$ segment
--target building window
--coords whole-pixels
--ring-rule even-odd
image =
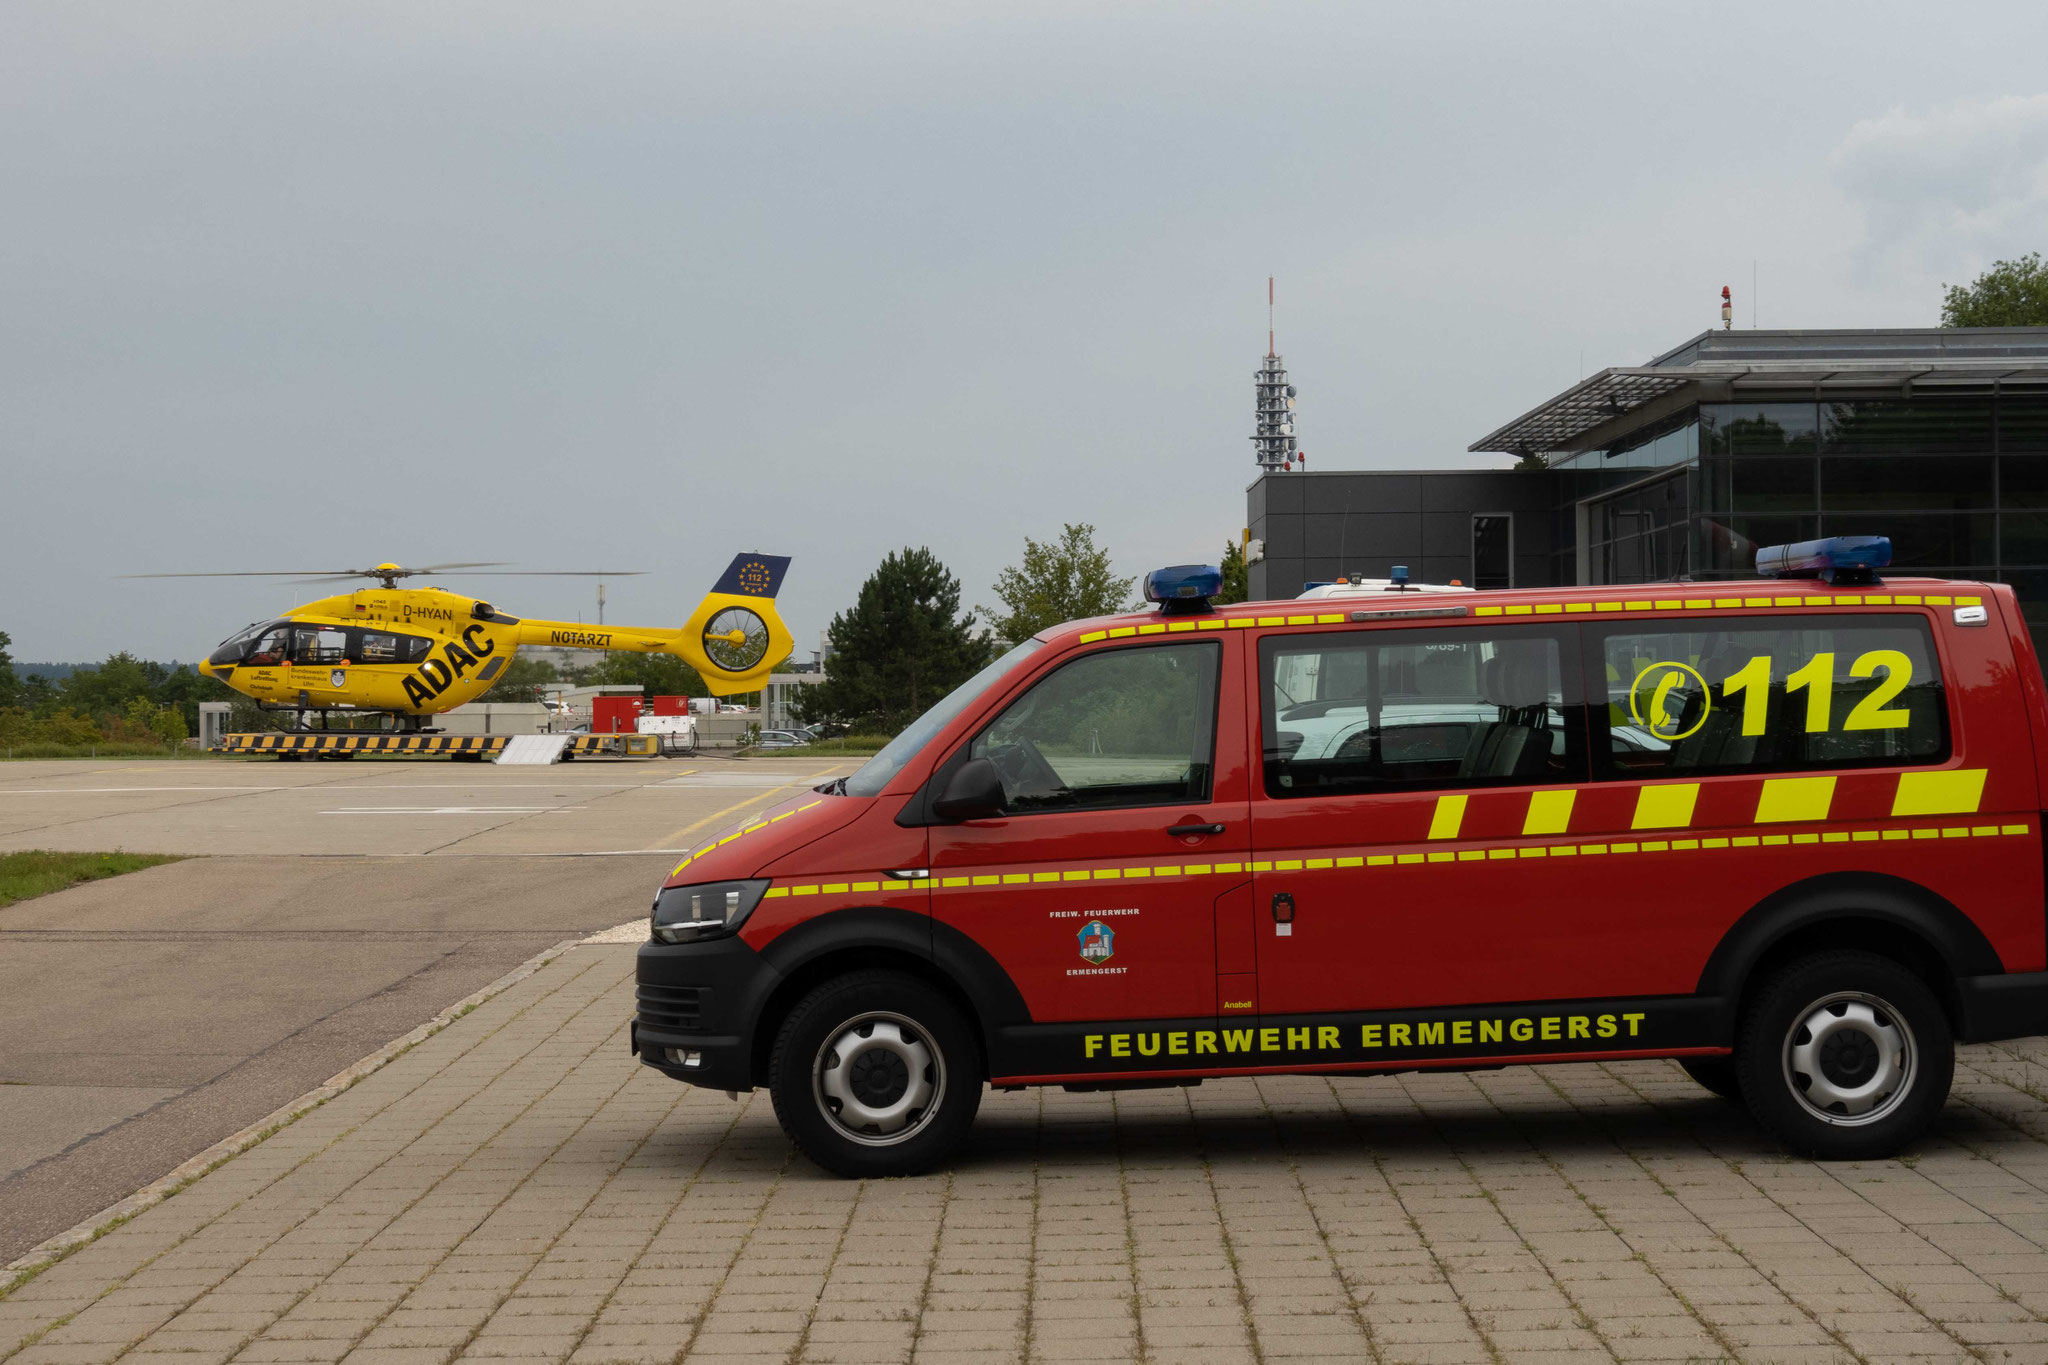
[[[1681,470],[1587,503],[1588,564],[1592,583],[1619,584],[1667,580],[1689,572],[1688,470]]]
[[[1812,455],[1817,447],[1818,417],[1816,404],[1810,401],[1797,403],[1741,403],[1701,405],[1699,450],[1705,455],[1757,456]]]
[[[1480,590],[1509,588],[1513,586],[1513,519],[1509,513],[1480,513],[1472,516],[1472,586]]]

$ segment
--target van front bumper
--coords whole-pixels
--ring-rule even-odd
[[[1959,1010],[1958,1042],[1986,1042],[2048,1034],[2048,971],[1960,977],[1956,979]]]
[[[636,965],[636,1014],[629,1029],[629,1048],[643,1063],[676,1080],[718,1090],[754,1089],[754,1026],[782,977],[740,938],[732,937],[674,946],[649,942],[639,949]]]

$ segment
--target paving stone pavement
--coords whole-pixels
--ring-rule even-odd
[[[1383,1078],[1234,1080],[1185,1091],[990,1094],[964,1158],[924,1179],[856,1183],[827,1178],[791,1154],[763,1094],[738,1103],[673,1084],[629,1062],[624,1035],[632,994],[632,948],[593,945],[564,955],[333,1100],[0,1298],[0,1360],[16,1365],[133,1361],[438,1365],[455,1360],[960,1362],[1142,1360],[1162,1362],[1644,1360],[2048,1362],[2048,1043],[1967,1048],[1940,1132],[1901,1161],[1824,1165],[1786,1157],[1666,1062]]]

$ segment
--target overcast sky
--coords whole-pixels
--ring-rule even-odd
[[[1941,291],[1997,258],[2048,247],[2048,5],[1174,4],[30,4],[7,0],[0,11],[0,616],[19,660],[200,656],[237,626],[309,595],[257,582],[119,583],[115,574],[502,559],[530,569],[645,569],[610,585],[609,621],[676,625],[737,549],[793,554],[783,605],[804,653],[887,549],[928,544],[981,604],[1024,538],[1089,520],[1125,571],[1214,557],[1243,524],[1253,370],[1265,346],[1265,277],[1279,276],[1279,345],[1301,391],[1301,438],[1314,469],[1455,465],[1468,443],[1595,368],[1644,360],[1717,322],[1719,287],[1734,286],[1740,326],[1933,326]],[[447,578],[526,616],[591,614],[588,581]]]

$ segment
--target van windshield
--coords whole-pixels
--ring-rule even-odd
[[[869,797],[879,794],[912,758],[941,730],[1016,665],[1043,646],[1043,642],[1033,638],[1019,644],[979,671],[919,717],[845,781],[843,790],[847,795]]]

